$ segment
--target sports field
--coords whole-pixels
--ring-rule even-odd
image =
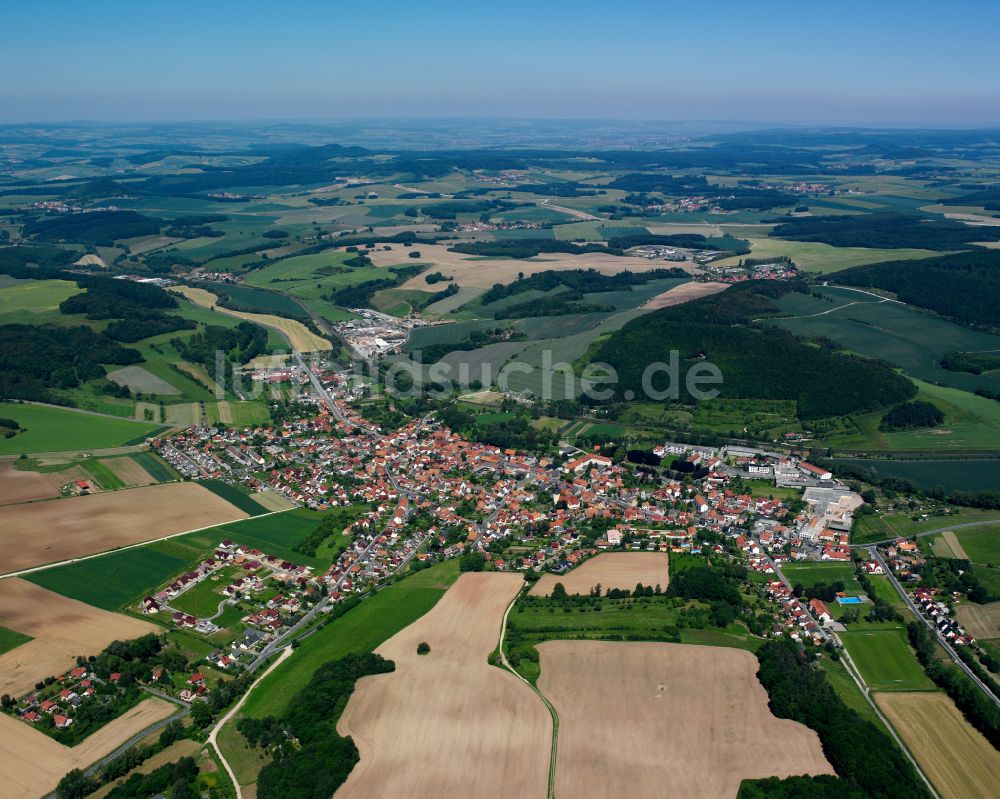
[[[647,797],[736,797],[742,779],[832,773],[815,732],[796,722],[775,718],[769,710],[767,694],[756,678],[757,661],[751,654],[739,650],[670,644],[581,641],[551,641],[539,645],[542,669],[538,687],[554,705],[559,717],[559,737],[555,776],[555,795],[597,799],[610,796]]]
[[[908,644],[905,631],[901,629],[888,630],[867,630],[839,633],[840,637],[866,684],[874,690],[894,691],[934,690],[934,685],[926,675]]]
[[[56,452],[116,447],[132,443],[138,443],[162,428],[158,425],[87,413],[70,409],[19,403],[0,403],[0,417],[14,418],[25,430],[10,438],[0,438],[0,455],[41,452]]]
[[[490,797],[544,797],[548,779],[552,719],[542,702],[515,675],[487,664],[487,655],[496,647],[505,611],[523,584],[522,576],[509,573],[467,573],[462,576],[431,611],[384,643],[375,652],[395,662],[395,672],[360,679],[337,725],[339,733],[352,736],[360,752],[360,760],[336,794],[337,799],[363,799],[394,796],[428,799],[445,796]],[[431,651],[423,656],[416,654],[419,642],[428,642]]]
[[[942,693],[876,693],[876,701],[906,744],[943,799],[992,799],[997,796],[997,776],[1000,772],[1000,754],[985,737],[968,723],[950,698]]]
[[[861,589],[854,574],[853,566],[850,562],[820,563],[809,563],[790,563],[781,565],[781,571],[793,585],[801,584],[807,591],[818,583],[822,583],[828,586],[835,582],[843,581],[848,592]]]

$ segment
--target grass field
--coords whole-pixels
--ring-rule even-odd
[[[32,573],[23,578],[58,593],[106,610],[117,610],[135,601],[172,577],[185,571],[197,558],[179,557],[169,541],[156,543]]]
[[[807,592],[811,588],[819,583],[829,585],[837,581],[844,582],[847,593],[860,590],[860,586],[855,576],[853,567],[851,563],[793,563],[781,565],[781,571],[793,585],[801,584]]]
[[[988,491],[1000,484],[1000,459],[937,459],[930,458],[917,460],[895,459],[832,459],[833,464],[845,464],[870,469],[880,478],[895,478],[908,480],[919,488],[928,489],[940,486],[947,491],[957,490]]]
[[[125,607],[196,563],[226,538],[314,568],[325,568],[348,542],[342,535],[334,536],[311,558],[291,549],[316,527],[323,514],[301,509],[221,526],[171,539],[33,573],[25,578],[56,592],[108,610],[115,610]],[[355,506],[337,511],[349,517],[363,506]]]
[[[41,312],[54,310],[65,299],[82,291],[74,282],[62,280],[23,280],[11,278],[5,275],[0,277],[0,323],[19,322],[31,323],[32,317]]]
[[[177,475],[172,468],[163,460],[155,454],[147,452],[133,453],[130,457],[154,479],[158,482],[165,482],[177,479]]]
[[[817,242],[801,242],[768,237],[750,239],[752,258],[770,258],[784,255],[790,257],[801,271],[824,274],[838,271],[856,266],[892,260],[916,259],[930,257],[937,253],[919,249],[881,249],[846,247],[838,247]],[[718,265],[734,265],[739,262],[740,256],[714,262]]]
[[[998,524],[958,530],[954,533],[965,552],[974,563],[985,564],[1000,564],[1000,521]]]
[[[124,481],[109,468],[102,460],[92,458],[82,462],[83,466],[87,472],[91,475],[100,487],[105,490],[113,490],[125,487]]]
[[[900,629],[847,632],[839,634],[847,650],[866,684],[874,690],[901,691],[934,690],[934,685],[924,672],[907,642],[905,630]]]
[[[0,416],[15,419],[25,430],[12,438],[0,438],[0,455],[9,454],[81,450],[118,447],[152,435],[163,428],[154,424],[105,417],[62,408],[16,403],[0,403]]]
[[[866,543],[890,538],[911,536],[917,533],[940,529],[947,529],[955,525],[972,522],[1000,521],[1000,511],[954,507],[950,513],[929,515],[925,519],[922,513],[915,518],[904,514],[889,514],[866,516],[861,519],[852,537],[852,543]]]
[[[31,636],[22,633],[5,627],[0,626],[0,655],[14,649],[19,646],[32,640]]]
[[[772,320],[774,324],[804,336],[825,336],[837,342],[845,349],[874,358],[881,358],[901,368],[911,377],[969,391],[982,387],[1000,390],[1000,373],[977,375],[948,371],[940,367],[940,360],[946,353],[958,351],[980,352],[1000,349],[1000,336],[972,330],[900,303],[881,301],[865,293],[840,288],[818,287],[813,290],[832,301],[826,302],[807,295],[791,294],[778,300],[776,304],[793,317]]]
[[[238,571],[238,567],[225,567],[198,583],[171,601],[171,607],[199,618],[213,616],[217,611],[219,605],[226,597],[219,592],[227,585]]]
[[[316,669],[324,663],[350,653],[371,651],[432,608],[458,576],[458,560],[450,560],[411,575],[385,588],[339,618],[334,620],[304,640],[294,655],[271,673],[246,702],[242,714],[259,719],[269,715],[281,716],[293,696],[308,683]]]
[[[221,497],[236,507],[252,516],[256,516],[266,513],[266,509],[252,499],[249,494],[221,480],[209,479],[200,481],[200,485],[215,494]]]

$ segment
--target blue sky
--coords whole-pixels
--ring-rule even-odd
[[[316,119],[407,116],[471,116],[763,121],[786,123],[1000,125],[1000,59],[996,58],[1000,3],[873,0],[866,2],[629,2],[541,0],[492,2],[305,2],[110,0],[37,0],[5,5],[0,14],[5,34],[0,53],[0,122],[73,120]]]

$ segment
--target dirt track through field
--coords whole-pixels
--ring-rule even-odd
[[[19,799],[42,796],[54,789],[63,775],[75,768],[85,768],[109,753],[122,743],[152,724],[169,716],[177,710],[176,706],[161,699],[149,698],[94,733],[72,748],[60,744],[40,731],[5,714],[0,714],[0,799]]]
[[[1000,772],[1000,754],[985,737],[968,723],[949,697],[942,693],[902,693],[888,692],[876,694],[876,701],[913,754],[928,777],[943,799],[990,799],[997,796],[998,776]]]
[[[702,799],[735,799],[742,779],[832,773],[815,732],[796,722],[775,718],[768,708],[766,692],[756,678],[757,662],[751,653],[736,649],[675,644],[580,641],[548,641],[537,646],[541,656],[540,690],[553,703],[560,719],[555,795],[577,799],[691,797]]]
[[[545,574],[538,580],[529,593],[536,596],[544,596],[550,594],[555,584],[561,582],[568,594],[587,594],[599,583],[603,589],[616,588],[632,590],[640,582],[645,586],[660,586],[665,590],[669,583],[669,559],[667,553],[626,552],[601,553],[591,558],[578,567],[562,575]]]
[[[640,307],[649,310],[653,310],[677,305],[721,292],[728,288],[728,284],[715,282],[690,282],[673,288],[652,298]]]
[[[385,796],[413,799],[439,799],[443,797],[500,797],[542,799],[546,796],[552,723],[548,711],[531,690],[511,674],[487,663],[487,655],[497,646],[504,612],[524,582],[519,575],[508,573],[464,573],[431,611],[375,650],[395,662],[396,672],[361,679],[337,726],[342,735],[352,735],[360,753],[360,761],[335,795],[336,799],[380,799]],[[426,641],[431,653],[417,656],[417,644]]]
[[[539,272],[553,270],[557,271],[592,268],[606,275],[616,274],[624,271],[643,272],[679,265],[626,256],[620,256],[607,253],[587,253],[579,255],[564,253],[545,253],[534,259],[477,258],[468,254],[452,252],[444,245],[419,245],[420,262],[433,264],[422,273],[404,283],[402,289],[429,290],[423,274],[439,270],[452,277],[459,286],[486,289],[497,283],[509,283],[515,281],[521,272],[526,276]],[[399,245],[392,245],[390,250],[377,249],[368,254],[375,266],[383,267],[401,264],[407,260],[407,250]]]
[[[125,545],[139,543],[175,533],[246,518],[247,514],[196,483],[168,483],[137,488],[0,508],[0,549],[4,554],[0,567],[5,573],[106,551]]]
[[[322,351],[332,349],[329,341],[313,333],[301,322],[270,314],[249,313],[230,309],[217,305],[217,296],[206,290],[187,286],[179,286],[171,289],[183,295],[196,304],[204,307],[213,308],[216,312],[257,323],[278,330],[289,342],[292,348],[301,352]]]
[[[75,656],[96,654],[115,639],[132,639],[150,632],[157,632],[160,628],[147,622],[127,616],[106,611],[69,598],[18,578],[0,579],[0,625],[33,637],[30,641],[0,655],[0,692],[18,696],[30,690],[37,681],[75,665]]]

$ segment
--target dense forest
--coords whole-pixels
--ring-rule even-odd
[[[751,282],[737,285],[723,293],[681,305],[655,311],[630,322],[598,346],[590,361],[612,365],[619,377],[615,392],[619,399],[631,390],[634,396],[644,396],[643,372],[652,362],[670,363],[672,350],[678,352],[680,385],[676,387],[680,402],[693,401],[684,377],[690,367],[707,361],[721,369],[722,383],[706,387],[718,389],[725,398],[796,400],[799,418],[807,419],[869,411],[909,399],[917,392],[915,386],[885,363],[812,346],[784,330],[752,323],[753,319],[777,313],[779,309],[766,294],[775,297],[802,286],[796,283]],[[655,389],[675,388],[663,373],[652,382]]]
[[[46,216],[23,226],[23,234],[34,238],[39,241],[64,241],[106,246],[112,246],[116,240],[158,234],[161,228],[161,222],[133,211],[94,211],[92,212]]]
[[[914,400],[893,406],[884,416],[879,429],[888,431],[935,427],[944,421],[944,414],[938,407],[929,402],[918,400]]]
[[[812,665],[795,642],[786,639],[766,642],[756,654],[760,665],[758,679],[768,692],[771,710],[777,717],[795,720],[818,732],[824,753],[839,777],[792,777],[785,780],[745,780],[739,794],[739,799],[770,799],[810,797],[833,799],[892,799],[903,796],[913,799],[929,799],[930,795],[912,765],[888,736],[844,703],[829,684],[821,671]]]
[[[986,353],[966,352],[945,353],[940,362],[941,367],[949,371],[958,372],[964,372],[977,375],[1000,369],[1000,355]]]
[[[606,275],[594,269],[550,270],[535,273],[507,284],[495,284],[479,298],[481,305],[486,305],[508,297],[532,290],[549,292],[559,287],[563,287],[579,294],[609,291],[627,290],[650,281],[669,278],[688,278],[687,272],[679,268],[666,268],[637,273],[626,271],[610,275]]]
[[[105,377],[105,370],[102,364],[127,365],[142,362],[142,356],[137,350],[127,349],[88,327],[64,327],[49,325],[30,325],[10,324],[0,326],[0,398],[43,401],[54,401],[50,388],[73,388],[88,380]]]
[[[340,736],[336,730],[337,722],[358,680],[364,676],[394,671],[394,664],[375,654],[351,654],[337,660],[330,661],[319,667],[308,684],[293,698],[283,718],[268,717],[261,720],[246,718],[238,722],[238,728],[252,748],[260,747],[273,753],[273,760],[260,771],[257,796],[263,799],[314,799],[331,796],[346,779],[360,755],[351,738]]]
[[[177,308],[178,303],[175,297],[157,286],[132,281],[101,277],[83,276],[76,276],[76,283],[86,291],[68,298],[60,304],[60,311],[65,314],[84,314],[90,319],[125,318],[131,316],[144,316],[149,312]]]
[[[0,247],[0,274],[5,274],[18,279],[52,279],[69,277],[62,272],[62,268],[71,264],[80,257],[78,252],[48,245]]]
[[[851,268],[834,274],[836,282],[864,288],[875,288],[893,292],[902,301],[931,310],[960,324],[988,329],[1000,329],[1000,252],[994,250],[960,253],[913,261],[892,261]],[[971,228],[982,241],[982,232],[991,228]],[[1000,227],[994,229],[1000,237]]]
[[[953,220],[931,220],[904,214],[880,213],[843,216],[819,216],[795,218],[777,225],[768,235],[792,240],[819,242],[841,247],[900,248],[919,248],[938,251],[965,249],[971,242],[994,241],[1000,240],[1000,227],[970,226]]]

